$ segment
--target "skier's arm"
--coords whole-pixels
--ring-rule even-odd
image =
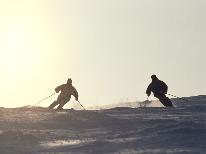
[[[150,84],[147,89],[146,92],[147,96],[149,97],[151,94],[151,84]]]
[[[58,92],[61,91],[61,89],[62,85],[61,85],[55,88],[55,90],[56,93],[60,93]]]
[[[78,97],[79,97],[77,90],[73,87],[73,94],[72,94],[75,98],[76,101],[78,101]]]

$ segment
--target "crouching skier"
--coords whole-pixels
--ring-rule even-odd
[[[166,96],[168,90],[168,86],[162,81],[158,79],[156,75],[152,75],[151,77],[152,81],[148,87],[146,91],[147,96],[149,97],[152,91],[154,95],[154,96],[159,99],[159,100],[164,106],[169,107],[173,107],[173,105],[170,99],[167,97]]]
[[[66,84],[63,84],[55,88],[56,93],[59,93],[61,90],[61,92],[58,97],[57,100],[52,103],[49,107],[51,109],[53,109],[55,106],[60,105],[57,108],[57,109],[62,110],[64,105],[69,101],[70,101],[71,97],[72,94],[74,96],[76,101],[78,101],[78,93],[75,87],[72,86],[72,80],[70,78],[68,79]]]

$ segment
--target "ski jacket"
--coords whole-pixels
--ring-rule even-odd
[[[152,91],[154,94],[155,95],[159,93],[166,94],[168,90],[168,86],[162,81],[158,79],[156,79],[152,81],[149,85],[146,91],[146,93],[149,97]]]
[[[60,95],[67,97],[71,97],[72,94],[74,96],[77,101],[78,99],[78,93],[76,89],[76,88],[71,85],[65,84],[63,84],[55,88],[55,90],[58,94],[59,91],[61,91]]]

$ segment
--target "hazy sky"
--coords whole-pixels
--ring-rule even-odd
[[[66,82],[67,78],[71,77],[73,80],[73,84],[79,92],[81,103],[87,106],[109,104],[129,100],[146,100],[145,90],[150,81],[150,74],[157,74],[159,78],[165,81],[169,87],[169,93],[179,96],[189,96],[193,95],[206,94],[206,19],[206,0],[0,0],[0,76],[1,96],[0,106],[9,107],[28,105],[32,105],[47,96],[53,93],[55,87]],[[56,97],[54,97],[41,104],[46,106],[50,104]]]

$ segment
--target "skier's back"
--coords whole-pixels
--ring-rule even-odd
[[[147,96],[150,96],[151,92],[153,92],[154,96],[159,99],[162,104],[167,107],[173,107],[173,105],[170,99],[168,97],[167,98],[165,94],[167,94],[168,88],[168,86],[162,81],[158,79],[156,75],[152,75],[151,77],[152,81],[149,85],[146,91]]]
[[[55,106],[60,105],[56,108],[59,109],[63,109],[63,107],[69,100],[70,102],[71,96],[72,94],[75,98],[77,102],[78,100],[78,93],[75,87],[72,86],[72,80],[70,78],[68,79],[66,84],[63,84],[55,88],[55,90],[57,93],[61,91],[61,92],[58,97],[57,100],[52,103],[49,107],[49,108],[53,109]]]

